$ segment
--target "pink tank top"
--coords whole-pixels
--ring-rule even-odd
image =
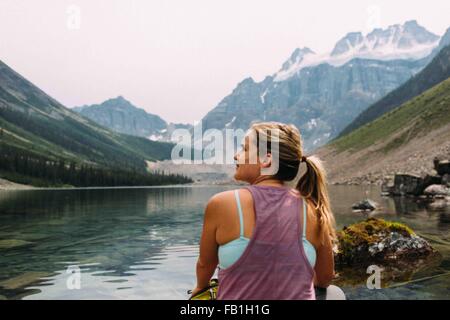
[[[315,294],[313,282],[314,272],[306,256],[303,246],[303,241],[299,241],[298,235],[302,233],[302,225],[300,211],[303,206],[302,199],[292,194],[289,188],[256,185],[245,187],[251,192],[253,199],[256,219],[252,237],[241,257],[233,264],[225,269],[219,269],[218,276],[219,280],[218,299],[223,300],[298,300],[315,299]]]

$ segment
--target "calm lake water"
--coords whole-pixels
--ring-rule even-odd
[[[168,187],[112,189],[41,190],[0,191],[0,299],[187,299],[186,291],[195,285],[195,265],[205,203],[213,194],[234,187],[212,186]],[[379,187],[343,186],[330,186],[330,192],[339,230],[345,225],[365,219],[367,214],[351,212],[351,204],[367,196],[377,202],[384,208],[373,216],[406,223],[419,234],[429,239],[442,256],[440,261],[411,275],[412,282],[404,283],[404,279],[389,283],[391,287],[378,290],[368,290],[364,281],[356,280],[352,282],[351,276],[342,274],[349,279],[342,287],[349,299],[449,299],[450,292],[450,208],[432,210],[409,199],[381,197]],[[81,272],[79,289],[73,288],[76,278],[73,273],[78,267]]]

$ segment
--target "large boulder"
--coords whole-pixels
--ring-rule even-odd
[[[434,167],[438,175],[450,174],[450,162],[449,160],[445,160],[439,161],[436,157],[434,160]]]
[[[425,190],[428,186],[436,184],[441,184],[442,178],[442,176],[438,175],[426,175],[423,181],[422,189]]]
[[[413,195],[417,196],[422,194],[424,182],[423,178],[419,176],[406,174],[396,174],[394,180],[394,185],[392,190],[392,194],[400,196],[409,195]]]
[[[438,184],[434,184],[427,187],[424,191],[424,195],[436,197],[437,196],[450,196],[450,188],[445,185]]]
[[[337,266],[354,266],[363,265],[368,266],[374,264],[387,265],[391,264],[396,265],[404,265],[411,266],[421,258],[425,258],[436,252],[431,245],[424,239],[417,235],[408,227],[400,223],[386,221],[382,219],[370,218],[366,220],[346,227],[338,233],[338,243],[335,249],[335,261]]]
[[[442,180],[442,176],[438,175],[427,175],[423,178],[419,176],[415,175],[405,174],[396,174],[394,180],[393,186],[382,186],[382,192],[391,194],[399,196],[403,196],[407,195],[418,196],[422,195],[424,191],[427,187],[431,185],[440,184]]]

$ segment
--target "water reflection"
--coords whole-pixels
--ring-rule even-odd
[[[80,299],[84,298],[105,299],[186,299],[186,291],[194,285],[195,280],[194,273],[205,203],[213,194],[233,187],[190,187],[139,188],[123,189],[43,190],[4,191],[0,193],[0,298],[17,299]],[[417,276],[435,274],[449,269],[449,212],[432,210],[426,204],[403,198],[388,198],[380,196],[380,190],[374,187],[334,186],[329,189],[339,229],[343,226],[366,218],[367,214],[351,212],[351,205],[367,195],[383,207],[373,215],[407,223],[419,233],[429,238],[444,255],[441,264]],[[78,266],[81,271],[81,290],[69,290],[66,285],[69,275],[66,271],[69,266]],[[379,296],[360,285],[343,288],[350,298],[370,298]],[[424,282],[420,290],[430,297],[442,297],[443,291],[433,282]],[[389,290],[384,294],[408,298],[412,292],[402,288]]]
[[[0,194],[1,225],[0,239],[27,241],[16,246],[12,243],[9,248],[3,248],[0,260],[0,285],[3,283],[0,293],[8,298],[22,298],[24,293],[23,286],[34,282],[45,275],[44,280],[39,285],[41,297],[64,297],[55,294],[65,290],[66,268],[72,265],[79,265],[83,274],[84,294],[97,289],[99,280],[93,279],[105,276],[112,285],[137,278],[142,270],[148,273],[163,266],[160,272],[154,272],[156,281],[162,281],[162,276],[179,264],[171,262],[172,256],[192,260],[197,254],[197,245],[201,227],[204,202],[202,199],[211,196],[214,192],[207,188],[179,188],[122,189],[70,190],[4,192]],[[185,271],[192,275],[194,260]],[[193,285],[184,283],[183,293]],[[37,293],[34,288],[27,288],[28,293]],[[152,296],[150,291],[142,298]],[[172,276],[172,280],[167,279],[170,284],[176,278]],[[158,288],[150,283],[149,288]],[[79,293],[64,293],[73,296]]]

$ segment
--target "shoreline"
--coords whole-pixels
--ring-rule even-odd
[[[36,187],[29,185],[22,184],[13,182],[2,178],[0,178],[0,191],[19,190],[27,190],[36,189]]]
[[[0,179],[0,192],[5,191],[37,190],[86,190],[109,189],[140,189],[163,188],[176,188],[199,187],[225,186],[236,187],[242,186],[242,184],[229,182],[230,183],[214,183],[209,181],[184,184],[157,185],[149,186],[103,186],[81,187],[37,187],[30,185],[26,185],[17,183],[1,178]],[[374,183],[356,183],[353,181],[347,181],[345,182],[330,182],[328,186],[334,186],[345,185],[352,186],[356,185],[363,186],[378,186]]]
[[[227,184],[203,183],[196,182],[192,183],[184,184],[157,185],[149,186],[103,186],[81,187],[37,187],[30,185],[26,185],[17,183],[1,178],[0,179],[0,191],[10,191],[33,190],[85,190],[108,189],[140,189],[163,188],[176,188],[199,187],[224,186],[238,186],[238,184],[229,183]]]

